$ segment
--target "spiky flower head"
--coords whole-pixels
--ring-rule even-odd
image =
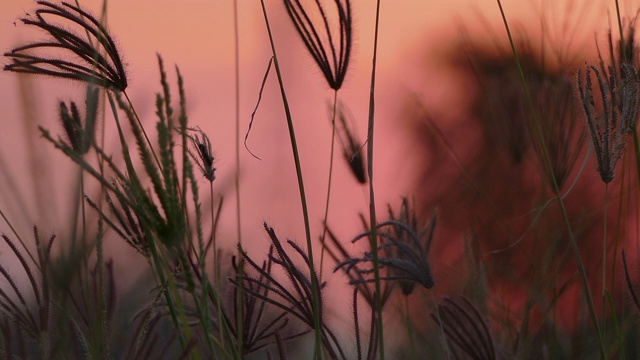
[[[432,317],[442,329],[455,355],[454,358],[465,358],[483,360],[493,360],[498,359],[498,355],[491,331],[480,311],[471,301],[464,297],[445,297],[438,307],[437,315],[432,313]]]
[[[197,129],[191,129],[192,132],[196,132],[192,135],[187,135],[191,142],[192,149],[188,150],[190,156],[200,169],[202,172],[204,177],[212,183],[215,179],[215,167],[213,166],[214,160],[211,143],[207,135],[201,129],[195,128]]]
[[[409,295],[413,290],[415,282],[430,290],[435,284],[427,257],[434,233],[437,217],[435,213],[428,225],[421,229],[417,229],[417,219],[406,198],[403,198],[400,215],[396,217],[390,210],[390,219],[377,225],[378,236],[382,239],[378,247],[379,254],[378,261],[381,268],[387,268],[387,275],[379,278],[383,280],[399,282],[404,295]],[[371,251],[366,251],[362,257],[356,258],[348,258],[337,265],[335,270],[342,268],[347,272],[354,271],[359,272],[362,276],[373,273],[373,267],[359,267],[361,264],[373,264],[373,255]],[[361,280],[352,278],[351,283],[355,285],[364,282],[374,282],[373,278],[361,277]],[[372,231],[368,230],[354,238],[353,242],[370,237]]]
[[[322,1],[316,0],[313,5],[303,5],[300,0],[284,0],[285,7],[297,31],[305,46],[323,74],[329,86],[336,91],[341,87],[345,77],[350,58],[352,43],[352,20],[350,0],[337,0],[327,1],[334,5],[325,7]],[[336,17],[338,22],[337,28],[329,20]]]
[[[347,123],[349,113],[344,105],[341,103],[337,110],[337,114],[339,125],[335,130],[343,152],[343,156],[347,163],[351,172],[360,184],[367,184],[367,177],[365,165],[365,160],[363,152],[363,144],[358,139],[355,132],[350,127]]]
[[[37,1],[41,7],[36,10],[32,16],[28,14],[20,19],[22,23],[42,29],[50,35],[49,39],[17,47],[3,55],[11,58],[11,63],[4,66],[4,70],[13,72],[44,75],[87,82],[119,91],[123,91],[128,86],[123,64],[114,42],[104,25],[88,12],[78,7],[65,2],[59,5],[46,1]],[[70,28],[79,28],[82,35],[73,32]],[[54,23],[58,21],[62,24]]]
[[[79,154],[83,155],[87,153],[94,138],[95,132],[95,126],[97,118],[98,102],[98,98],[99,92],[97,87],[89,85],[87,89],[85,114],[84,119],[80,114],[77,106],[75,102],[70,102],[69,106],[64,102],[61,101],[59,105],[60,111],[60,119],[71,148]]]
[[[626,141],[626,135],[635,125],[637,114],[638,98],[640,83],[637,70],[630,64],[623,63],[620,67],[620,78],[617,77],[613,66],[605,67],[602,63],[600,69],[589,64],[585,71],[585,79],[583,80],[582,71],[579,69],[577,80],[580,97],[591,136],[597,161],[598,171],[604,184],[613,181],[615,167],[618,159],[622,157]],[[594,90],[592,79],[592,72],[596,77],[598,89]],[[596,103],[596,95],[601,103],[602,110],[598,111]]]

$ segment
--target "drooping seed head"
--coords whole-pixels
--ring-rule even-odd
[[[192,149],[187,150],[193,160],[201,170],[205,178],[211,182],[212,182],[216,179],[215,173],[216,169],[213,165],[214,163],[214,159],[211,142],[206,134],[201,129],[190,129],[196,133],[194,135],[187,135],[191,141]]]
[[[352,43],[352,20],[350,0],[329,0],[334,6],[325,6],[321,0],[315,0],[313,5],[303,5],[300,0],[283,0],[284,4],[288,14],[305,46],[323,74],[329,86],[336,91],[341,87],[345,77],[350,58]],[[332,18],[337,18],[338,25],[331,24]]]
[[[82,81],[120,91],[124,91],[128,84],[124,67],[114,41],[103,24],[98,21],[93,15],[78,7],[65,2],[59,5],[46,1],[37,1],[40,6],[32,15],[28,14],[20,19],[24,24],[41,29],[49,34],[49,39],[17,47],[3,55],[11,59],[11,63],[4,66],[4,70],[20,73],[35,74]],[[82,35],[75,33],[69,29],[75,27],[80,28]]]
[[[640,84],[637,70],[632,65],[624,63],[620,66],[620,78],[617,77],[613,66],[605,67],[603,63],[599,69],[594,66],[587,66],[583,81],[582,70],[578,70],[577,84],[587,123],[593,143],[599,173],[603,182],[608,183],[613,180],[615,168],[618,159],[622,157],[626,142],[626,136],[635,124],[637,115],[638,99]],[[597,88],[595,91],[592,79],[592,72],[597,82]],[[596,97],[600,103],[596,104]]]

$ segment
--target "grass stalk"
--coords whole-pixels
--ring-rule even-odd
[[[605,359],[606,355],[603,338],[598,321],[594,303],[587,277],[585,268],[565,206],[561,194],[558,184],[553,174],[552,165],[548,148],[543,133],[541,126],[524,74],[506,16],[502,5],[501,0],[497,0],[497,2],[514,57],[527,102],[527,105],[532,115],[537,138],[540,143],[543,153],[543,160],[552,184],[555,195],[565,223],[570,240],[570,244],[574,253],[583,288],[583,291],[588,304],[590,316],[597,335],[601,359]]]
[[[164,294],[172,321],[178,333],[178,337],[182,347],[186,348],[188,341],[182,331],[175,305],[171,295],[166,287],[168,286],[168,282],[164,272],[164,264],[159,255],[155,240],[147,228],[143,229],[148,240],[149,238],[149,247],[151,252],[152,258],[161,288],[161,290]],[[108,97],[111,108],[116,124],[121,141],[126,151],[126,144],[119,119],[118,114],[113,96],[108,93]],[[103,184],[107,185],[104,181]]]
[[[640,189],[640,142],[638,138],[637,127],[634,125],[632,128],[632,135],[634,143],[634,150],[636,163],[637,179],[636,181],[638,186],[638,189]]]
[[[608,183],[605,183],[604,203],[603,216],[603,225],[602,264],[602,333],[604,338],[606,338],[606,318],[607,298],[606,275],[607,253],[607,225],[608,203]]]
[[[20,236],[13,225],[9,220],[4,212],[0,206],[0,216],[5,222],[9,227],[14,235],[21,245],[25,250],[27,254],[32,261],[37,264],[39,262],[36,262],[35,258]]]
[[[281,93],[289,134],[291,144],[299,190],[306,238],[308,257],[308,264],[312,286],[315,342],[314,347],[314,356],[321,359],[322,353],[322,323],[320,317],[319,286],[314,268],[314,260],[307,203],[299,154],[293,122],[284,86],[274,41],[264,0],[260,0],[271,47],[274,65],[276,72]]]
[[[410,359],[414,360],[417,359],[416,353],[415,342],[414,344],[413,323],[410,314],[409,296],[404,296],[404,317],[405,327],[407,332],[407,336],[409,340],[409,349]]]
[[[320,271],[320,281],[322,278],[325,250],[326,248],[325,241],[328,228],[328,220],[330,201],[332,180],[334,160],[336,129],[337,100],[338,90],[334,90],[334,95],[333,99],[331,123],[331,129],[330,158],[328,176],[326,199],[323,220],[323,230],[321,238],[321,244]]]
[[[378,37],[379,32],[380,0],[377,0],[374,31],[374,41],[372,59],[372,66],[370,86],[367,139],[367,169],[369,180],[369,219],[371,230],[370,241],[372,257],[375,288],[375,304],[378,324],[377,328],[378,332],[378,346],[381,360],[385,359],[384,344],[384,335],[382,309],[381,286],[378,247],[378,237],[375,201],[373,168],[374,142],[375,106],[375,88],[377,57]]]
[[[234,182],[236,193],[236,226],[238,243],[242,244],[241,217],[241,199],[240,176],[240,167],[241,163],[240,154],[240,78],[239,51],[239,32],[238,9],[238,0],[234,0],[233,4],[234,48],[234,72],[235,90],[234,94],[235,114],[235,148],[234,146],[236,170],[234,177]]]
[[[128,95],[124,90],[123,92],[122,92],[125,97],[132,112],[143,134],[151,153],[153,156],[158,167],[158,168],[162,168],[161,164],[158,158],[153,146],[139,117]]]
[[[220,266],[219,261],[215,227],[216,223],[214,204],[213,181],[210,181],[210,198],[211,224],[211,237],[213,256],[214,278],[214,285],[216,290],[221,289],[220,278]],[[216,304],[218,315],[218,322],[220,329],[220,342],[224,344],[225,342],[224,332],[222,328],[222,324],[223,320],[222,315],[222,305],[217,296],[217,304]],[[203,271],[203,279],[207,280],[206,272]],[[206,268],[203,263],[203,270],[207,270]],[[206,249],[200,249],[205,253],[206,253]],[[203,290],[203,297],[206,292]]]
[[[629,214],[631,202],[632,204],[631,196],[627,196],[627,201],[619,201],[618,204],[616,222],[616,229],[614,237],[613,260],[611,267],[612,269],[610,275],[610,293],[615,295],[618,263],[618,250],[621,238],[628,230],[627,225],[624,221],[624,213]],[[618,199],[624,199],[625,187],[628,187],[628,191],[631,193],[633,186],[633,182],[631,179],[631,174],[629,171],[630,161],[628,157],[623,160],[623,164],[621,182],[618,195]]]
[[[237,258],[239,262],[238,271],[240,277],[243,277],[244,265],[243,267],[244,258],[242,254],[241,199],[240,174],[241,165],[240,152],[240,94],[239,31],[238,0],[233,0],[233,7],[234,46],[234,71],[235,91],[234,95],[235,109],[235,149],[234,147],[235,156],[236,170],[234,176],[234,184],[236,192],[236,220],[237,244]],[[243,347],[243,332],[244,292],[243,288],[244,284],[241,280],[237,287],[238,295],[236,298],[236,317],[235,321],[236,327],[236,346],[240,354]]]
[[[441,317],[438,304],[434,294],[434,292],[431,288],[430,293],[431,297],[434,307],[435,316],[439,325],[440,335],[442,337],[442,341],[444,345],[445,351],[447,355],[447,360],[451,360],[451,353],[446,334],[444,328],[444,324]]]

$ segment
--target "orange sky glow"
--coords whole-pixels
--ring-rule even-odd
[[[156,53],[163,56],[171,84],[175,84],[174,64],[179,66],[185,81],[190,123],[209,133],[216,155],[217,179],[213,187],[226,198],[219,230],[223,244],[231,248],[235,242],[234,164],[234,51],[232,1],[208,0],[109,0],[107,4],[107,22],[127,65],[130,82],[127,92],[144,123],[151,128],[155,120],[154,95],[160,89]],[[501,43],[505,38],[497,2],[486,0],[428,1],[424,0],[382,0],[376,98],[376,185],[379,207],[382,212],[387,202],[394,202],[411,190],[413,172],[406,158],[412,154],[406,143],[400,108],[407,93],[418,93],[437,113],[456,112],[456,106],[446,106],[454,96],[465,93],[464,86],[451,80],[439,66],[448,48],[459,42],[460,27],[466,27],[472,36],[488,42],[497,37]],[[65,210],[73,201],[69,194],[77,185],[75,168],[38,135],[37,125],[42,125],[55,133],[62,133],[56,121],[57,101],[80,100],[85,90],[81,84],[63,80],[26,77],[0,71],[0,189],[6,193],[0,197],[0,206],[24,231],[34,224],[40,224],[43,233],[64,231],[70,215]],[[282,105],[276,79],[272,72],[247,145],[263,160],[255,159],[241,147],[241,174],[243,238],[262,252],[267,241],[260,224],[266,220],[284,237],[303,241],[304,235],[295,175]],[[332,94],[299,40],[280,2],[268,0],[267,5],[301,148],[302,164],[309,200],[312,230],[319,233],[324,204],[329,160],[330,124],[327,109]],[[270,49],[259,1],[240,0],[240,107],[241,137],[245,135],[270,55]],[[355,42],[353,58],[340,99],[350,107],[360,139],[365,139],[375,7],[373,1],[353,0],[355,20]],[[346,238],[359,229],[357,214],[367,210],[367,190],[356,185],[338,153],[329,223]],[[554,36],[564,31],[563,22],[575,23],[574,15],[563,16],[575,1],[506,0],[504,7],[515,28],[539,35],[540,15],[544,13]],[[17,22],[19,17],[35,8],[35,1],[0,0],[0,50],[7,51],[15,46],[44,36]],[[605,31],[608,4],[595,3],[585,14],[575,13],[583,20],[571,46],[580,46]],[[99,14],[102,1],[81,0],[80,4]],[[48,189],[34,195],[33,183],[44,178]],[[635,6],[629,1],[622,1],[624,12]],[[0,232],[8,232],[5,222],[0,220]],[[209,186],[203,178],[201,185],[203,192]]]

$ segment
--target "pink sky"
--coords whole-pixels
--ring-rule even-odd
[[[185,79],[190,121],[209,134],[217,157],[218,179],[214,185],[227,196],[220,234],[234,235],[235,206],[233,193],[234,155],[234,103],[232,2],[211,0],[147,0],[125,1],[113,0],[108,3],[108,23],[128,66],[130,85],[127,91],[142,119],[150,125],[154,122],[154,93],[159,90],[156,51],[163,56],[171,81],[176,84],[172,65],[179,65]],[[439,112],[454,94],[464,93],[464,87],[437,71],[438,55],[457,40],[460,25],[466,25],[474,36],[489,39],[482,17],[503,37],[499,11],[495,1],[459,0],[455,1],[383,0],[380,31],[376,119],[376,185],[379,209],[409,192],[412,172],[406,159],[410,151],[404,143],[402,120],[398,116],[403,93],[414,90],[425,96],[427,103],[439,106]],[[36,125],[43,125],[55,133],[62,131],[55,118],[57,100],[81,100],[83,85],[66,81],[28,77],[19,85],[17,75],[0,72],[0,103],[2,127],[0,131],[0,158],[19,190],[0,197],[0,207],[21,226],[41,225],[43,233],[63,231],[69,215],[63,209],[69,208],[73,166],[38,136]],[[293,165],[279,91],[272,72],[248,145],[263,161],[257,161],[242,148],[242,219],[244,240],[267,243],[260,226],[265,219],[284,237],[303,241],[302,221]],[[279,0],[267,2],[299,141],[314,233],[319,232],[326,189],[330,129],[326,105],[332,94],[299,41]],[[270,54],[260,2],[240,0],[241,133],[246,131]],[[374,1],[354,1],[355,29],[354,57],[340,98],[350,106],[361,139],[365,138],[371,59]],[[354,184],[338,152],[330,221],[342,236],[349,237],[357,230],[357,213],[367,209],[366,190]],[[43,36],[20,24],[13,24],[23,13],[34,9],[35,1],[0,0],[0,50],[7,51],[14,46]],[[505,2],[505,9],[511,21],[525,29],[535,29],[541,4],[549,13],[563,9],[561,2],[520,0]],[[46,212],[32,199],[33,176],[46,178],[47,190],[40,194],[54,208]],[[29,105],[31,122],[26,122],[20,95],[21,87],[32,96]],[[606,13],[607,7],[598,2],[582,20],[591,20]],[[30,162],[24,146],[32,141],[39,150]],[[560,29],[562,17],[548,16],[550,27]],[[97,12],[99,1],[80,1]],[[592,27],[581,24],[585,31],[577,37],[593,35]],[[9,185],[3,168],[0,190]],[[0,221],[0,230],[7,232],[6,225]],[[24,214],[18,203],[26,203]],[[236,241],[228,237],[226,243],[230,245]],[[202,191],[209,185],[203,180]],[[623,1],[623,9],[631,6]]]

